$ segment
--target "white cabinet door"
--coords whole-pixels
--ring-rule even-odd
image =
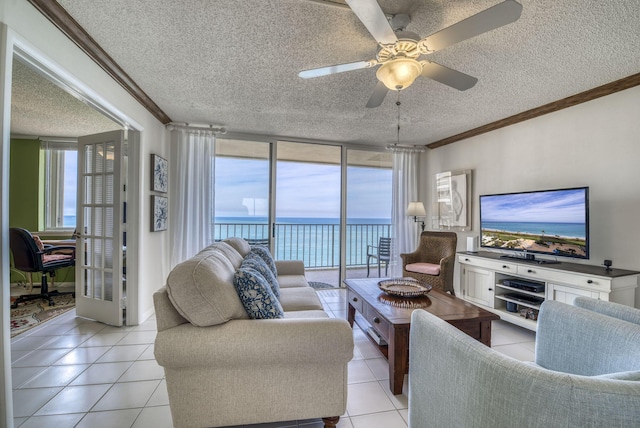
[[[547,287],[547,291],[548,293],[547,298],[568,304],[573,304],[573,301],[576,297],[581,296],[592,297],[590,298],[600,299],[600,293],[596,291],[586,290],[584,289],[549,283]]]
[[[463,295],[465,299],[475,303],[493,308],[494,296],[494,272],[488,270],[462,265],[461,275],[462,279]]]

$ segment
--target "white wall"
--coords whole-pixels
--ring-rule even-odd
[[[128,207],[130,213],[139,213],[138,221],[129,223],[129,239],[138,240],[140,259],[137,282],[140,298],[135,305],[141,321],[153,313],[152,293],[163,285],[168,272],[168,232],[150,233],[149,203],[150,152],[169,158],[168,136],[164,126],[136,101],[131,96],[25,0],[0,1],[0,23],[6,25],[7,37],[3,39],[0,51],[6,49],[11,52],[15,40],[44,57],[72,76],[101,98],[101,102],[111,106],[132,123],[141,131],[139,169],[138,174],[139,182],[135,189],[128,189],[141,196]],[[9,344],[8,310],[9,306],[8,269],[8,241],[8,216],[3,214],[0,223],[2,238],[0,276],[3,280],[0,289],[0,315],[2,319],[0,365],[3,369],[0,373],[0,427],[11,426],[11,385],[8,378],[10,371]],[[0,156],[3,167],[0,171],[0,202],[8,201],[8,173],[4,156]],[[2,139],[0,154],[8,153],[8,131],[6,122],[0,121]],[[11,68],[5,57],[0,54],[0,71]],[[2,112],[8,102],[3,100]],[[10,90],[10,86],[3,86],[2,90]],[[0,204],[4,212],[7,206]]]
[[[459,233],[458,250],[466,250],[466,237],[479,235],[478,195],[581,186],[590,186],[590,259],[582,262],[600,266],[604,259],[613,259],[613,267],[640,271],[640,116],[640,86],[436,149],[428,151],[422,158],[422,173],[427,184],[421,193],[426,201],[432,201],[433,174],[450,170],[473,169],[473,218],[472,231]],[[640,291],[636,291],[635,306],[640,308]],[[459,276],[456,268],[456,289]]]

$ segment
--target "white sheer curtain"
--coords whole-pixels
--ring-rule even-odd
[[[391,277],[402,277],[402,266],[399,254],[415,251],[418,240],[419,228],[412,218],[406,216],[406,212],[409,202],[418,200],[419,155],[424,149],[419,148],[391,147],[393,154],[392,203],[392,220],[393,236],[392,259],[396,262],[391,264]]]
[[[171,156],[169,180],[170,184],[170,209],[169,218],[171,235],[170,239],[171,251],[171,263],[172,267],[184,260],[188,259],[213,242],[214,188],[215,134],[210,131],[193,129],[173,128],[171,138]]]

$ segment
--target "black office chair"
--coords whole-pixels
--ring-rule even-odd
[[[21,228],[10,228],[10,247],[13,254],[15,268],[24,272],[38,272],[42,273],[42,277],[40,294],[31,294],[19,296],[14,302],[11,307],[16,309],[19,303],[37,299],[43,299],[48,301],[50,306],[54,306],[53,296],[72,294],[75,298],[75,292],[59,292],[56,290],[48,291],[47,274],[52,277],[52,282],[56,270],[67,267],[75,266],[75,246],[47,246],[44,248],[39,248],[34,238],[30,232]],[[63,250],[64,254],[52,254]]]
[[[370,267],[370,259],[373,258],[377,259],[378,269],[378,277],[380,277],[381,269],[381,263],[385,263],[385,276],[389,275],[388,274],[388,266],[391,256],[391,238],[380,237],[378,246],[370,245],[367,246],[367,277],[369,277]]]

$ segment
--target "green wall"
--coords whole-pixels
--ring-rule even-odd
[[[40,154],[40,141],[34,140],[12,139],[10,147],[9,203],[9,227],[20,227],[32,231],[41,230],[44,216],[44,209],[41,205],[41,197],[42,191],[39,178],[41,169]]]

